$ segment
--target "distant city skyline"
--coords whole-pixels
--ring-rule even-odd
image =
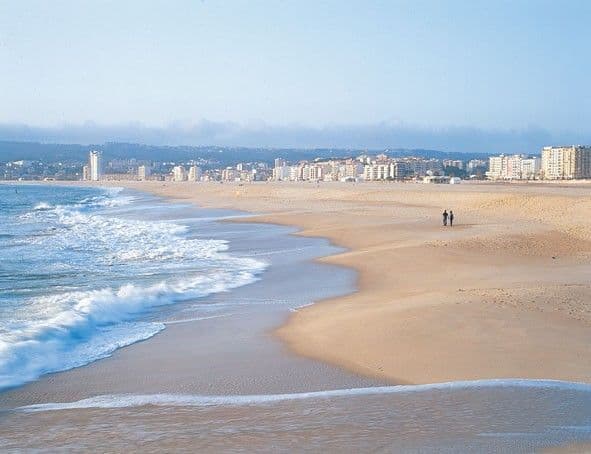
[[[440,149],[445,151],[532,152],[546,144],[591,143],[591,90],[588,83],[591,1],[418,1],[370,2],[240,1],[224,2],[179,0],[175,2],[131,0],[127,2],[100,0],[88,2],[27,0],[22,2],[0,2],[0,139],[71,143],[97,143],[112,141],[165,144],[295,147],[408,147]]]

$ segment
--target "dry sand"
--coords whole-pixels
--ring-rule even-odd
[[[309,183],[267,183],[239,184],[136,182],[117,182],[116,184],[206,206],[234,208],[257,213],[253,221],[299,226],[301,235],[326,237],[349,251],[321,259],[326,262],[355,268],[358,272],[358,291],[346,297],[321,302],[295,313],[277,332],[293,352],[349,369],[354,372],[395,382],[426,383],[454,380],[509,377],[558,379],[591,382],[591,185],[512,185],[470,184],[456,185]],[[441,227],[441,211],[452,208],[457,216],[454,228]]]

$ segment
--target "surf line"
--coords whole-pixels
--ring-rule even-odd
[[[288,401],[312,399],[324,399],[385,394],[394,394],[415,393],[429,391],[437,391],[475,389],[508,388],[522,388],[555,389],[591,393],[591,384],[557,380],[535,379],[492,379],[488,380],[461,381],[414,385],[401,385],[343,389],[320,391],[279,394],[257,395],[222,395],[168,394],[117,394],[96,396],[72,402],[34,404],[15,408],[16,411],[31,412],[57,411],[66,410],[98,408],[106,409],[151,406],[202,407],[215,406],[236,406],[261,405]]]

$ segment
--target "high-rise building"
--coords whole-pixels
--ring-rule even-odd
[[[89,152],[88,176],[91,181],[99,181],[102,176],[102,157],[100,151],[93,150]]]
[[[142,165],[138,167],[138,179],[141,181],[145,181],[151,174],[151,170],[150,166]]]
[[[173,181],[177,182],[181,182],[186,180],[186,171],[184,167],[182,166],[175,166],[173,169]]]
[[[292,167],[290,166],[278,166],[280,167],[275,167],[273,170],[273,179],[276,181],[282,181],[289,180]]]
[[[591,178],[591,147],[579,146],[558,146],[560,147],[547,146],[542,149],[542,162],[541,167],[542,174],[545,179],[570,179]]]
[[[188,182],[189,181],[193,182],[200,181],[202,175],[202,171],[200,167],[194,165],[189,168],[188,178]]]
[[[82,179],[83,181],[87,181],[90,180],[89,166],[88,165],[84,165],[82,169]]]
[[[536,156],[535,157],[523,158],[521,161],[521,178],[530,180],[538,177],[540,173],[541,167],[541,158]]]

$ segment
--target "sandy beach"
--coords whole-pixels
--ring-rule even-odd
[[[237,208],[255,213],[251,221],[298,226],[300,235],[325,237],[349,251],[320,259],[328,263],[350,267],[358,271],[357,291],[345,297],[326,300],[295,313],[276,333],[294,353],[333,364],[366,376],[398,383],[429,383],[456,380],[519,377],[591,382],[591,285],[588,280],[591,255],[591,202],[589,185],[505,185],[477,184],[453,185],[309,183],[199,184],[152,182],[119,182],[115,184],[210,207]],[[457,214],[454,228],[441,226],[442,209],[452,209]]]

